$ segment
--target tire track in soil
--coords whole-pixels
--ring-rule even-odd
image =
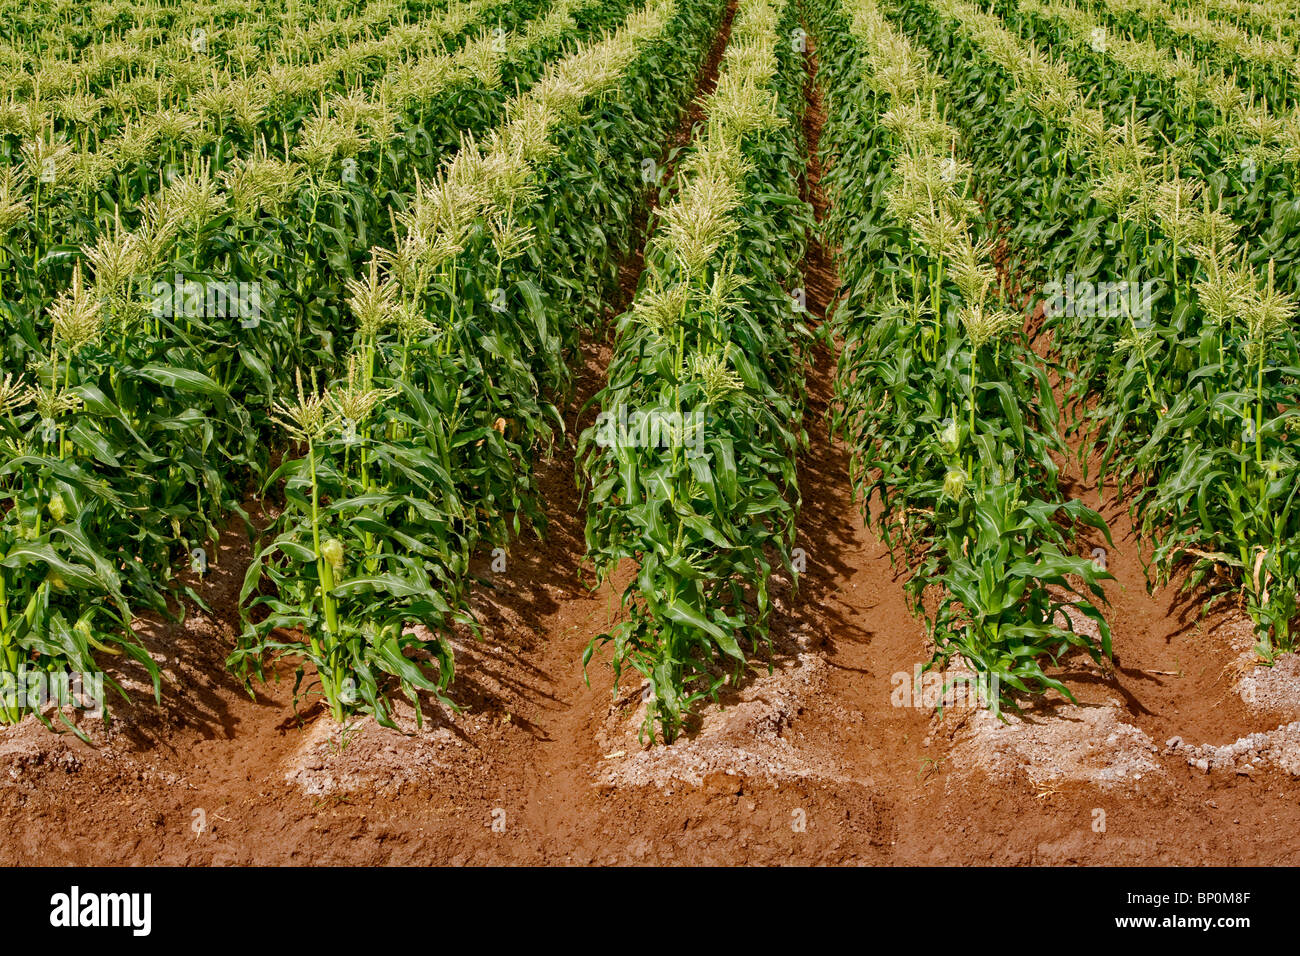
[[[828,431],[839,347],[819,342],[811,353],[807,372],[809,446],[801,457],[798,472],[803,502],[798,521],[798,540],[807,552],[808,567],[795,598],[797,614],[810,622],[830,674],[822,693],[813,697],[791,730],[839,759],[843,766],[870,780],[870,787],[837,792],[833,803],[840,830],[856,816],[872,823],[869,842],[885,861],[899,834],[896,806],[911,796],[908,774],[921,766],[929,716],[921,711],[890,706],[891,674],[911,670],[924,654],[923,631],[906,606],[900,573],[893,568],[887,547],[864,523],[850,480],[848,449]],[[821,185],[820,135],[826,116],[818,74],[819,64],[815,38],[805,22],[805,97],[804,134],[807,153],[803,198],[812,205],[818,225],[825,217],[829,204]],[[809,314],[822,325],[841,297],[834,254],[815,230],[803,266]]]

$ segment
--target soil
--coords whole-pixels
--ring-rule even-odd
[[[587,341],[566,419],[568,444],[537,469],[550,520],[546,540],[525,537],[512,548],[501,572],[485,554],[473,571],[484,581],[474,600],[484,637],[458,636],[454,710],[399,708],[400,732],[361,719],[340,730],[316,704],[294,701],[292,671],[248,694],[224,669],[247,547],[232,533],[200,587],[214,614],[193,614],[181,625],[138,621],[141,636],[167,673],[160,705],[138,683],[110,726],[82,724],[95,745],[48,731],[31,718],[0,733],[0,864],[1100,864],[1297,864],[1300,855],[1300,668],[1292,657],[1270,670],[1252,664],[1248,626],[1233,607],[1200,616],[1197,595],[1147,591],[1138,543],[1120,502],[1082,486],[1074,492],[1102,508],[1117,536],[1108,552],[1114,667],[1070,660],[1061,670],[1078,703],[1053,698],[1006,722],[953,702],[940,715],[924,693],[911,693],[916,668],[930,658],[923,627],[904,602],[902,575],[851,499],[847,454],[825,428],[836,353],[829,343],[809,354],[806,421],[810,442],[798,469],[803,501],[797,542],[808,558],[798,589],[776,587],[772,652],[672,745],[650,747],[638,740],[642,687],[627,678],[618,689],[598,652],[584,672],[582,655],[592,637],[616,619],[630,567],[594,589],[583,563],[583,505],[573,477],[572,440],[595,414],[583,405],[601,386],[610,346]],[[838,293],[833,251],[812,245],[806,265],[809,312],[819,320]],[[806,131],[813,157],[822,116],[810,43]],[[815,160],[806,174],[807,197],[820,215],[825,207]],[[706,63],[700,88],[712,82],[724,40]],[[635,289],[640,263],[624,269],[624,295]]]

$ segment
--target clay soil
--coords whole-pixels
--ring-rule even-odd
[[[595,339],[585,344],[564,447],[538,468],[550,524],[544,541],[527,535],[511,549],[504,572],[480,557],[475,608],[484,636],[459,635],[454,696],[460,711],[426,706],[422,726],[404,708],[399,733],[362,719],[340,731],[312,700],[295,703],[290,670],[250,695],[225,672],[247,546],[233,533],[201,588],[214,614],[191,613],[182,625],[142,620],[137,628],[166,673],[162,701],[119,706],[111,727],[90,726],[94,747],[29,720],[0,734],[0,864],[21,864],[1276,864],[1300,864],[1300,771],[1281,726],[1300,717],[1300,669],[1291,661],[1269,673],[1251,669],[1241,615],[1231,607],[1200,617],[1200,595],[1178,600],[1172,588],[1150,596],[1123,503],[1102,504],[1117,537],[1108,554],[1114,667],[1069,662],[1062,670],[1079,703],[1053,699],[1006,725],[978,712],[898,705],[898,688],[928,656],[923,625],[905,606],[902,575],[851,499],[847,453],[826,431],[835,349],[824,344],[810,355],[806,424],[811,442],[799,465],[803,504],[797,538],[808,563],[797,592],[778,586],[773,648],[672,746],[647,747],[638,740],[641,686],[635,674],[617,689],[598,651],[585,675],[581,657],[591,638],[615,621],[630,567],[595,589],[583,560],[583,506],[573,475],[572,441],[595,413],[583,405],[602,385],[610,345]],[[806,265],[809,311],[819,320],[837,292],[833,252],[813,243]],[[810,48],[806,130],[813,157],[822,113]],[[1213,759],[1219,746],[1260,734],[1235,762]],[[808,197],[821,213],[820,170],[812,159],[805,180]],[[702,91],[713,83],[730,18],[701,76]],[[624,298],[636,288],[639,256],[624,268]],[[701,117],[693,110],[672,145],[681,144]],[[1075,492],[1097,505],[1097,490],[1081,485]]]

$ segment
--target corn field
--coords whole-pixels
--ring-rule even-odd
[[[986,704],[1001,719],[1048,695],[1076,700],[1061,668],[1073,658],[1109,666],[1115,628],[1106,555],[1132,543],[1149,589],[1177,588],[1199,618],[1235,608],[1248,618],[1258,661],[1272,665],[1300,641],[1300,21],[1292,0],[326,0],[321,3],[4,0],[0,110],[0,599],[0,724],[32,719],[89,739],[71,706],[35,706],[18,692],[27,673],[98,675],[120,706],[142,687],[163,705],[170,688],[140,622],[226,614],[238,621],[234,642],[219,649],[231,678],[250,695],[288,669],[296,708],[315,701],[340,726],[366,716],[392,729],[398,709],[458,711],[458,642],[494,643],[478,611],[488,588],[474,564],[577,517],[585,553],[573,579],[616,592],[615,616],[582,632],[574,663],[641,690],[640,738],[668,744],[693,730],[709,705],[775,665],[774,636],[799,618],[809,551],[800,482],[811,444],[842,447],[859,521],[884,542],[924,637],[915,646],[929,669],[998,688]],[[578,516],[557,513],[538,476],[558,459],[582,502]],[[244,544],[235,608],[219,607],[209,579]],[[813,246],[825,247],[835,275],[830,300],[809,308]],[[809,401],[818,354],[832,355],[826,414]],[[807,88],[812,50],[825,116],[811,116]],[[605,349],[594,388],[583,364],[593,342]],[[822,168],[820,212],[807,177],[810,160]]]

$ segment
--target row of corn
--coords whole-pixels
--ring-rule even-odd
[[[798,311],[799,268],[811,219],[809,207],[799,199],[798,171],[802,168],[802,63],[791,39],[797,26],[793,6],[781,0],[739,0],[715,90],[700,103],[705,117],[679,161],[669,201],[656,213],[644,271],[633,305],[618,321],[618,337],[596,424],[582,435],[579,454],[580,479],[587,489],[587,554],[603,578],[629,558],[638,568],[623,596],[625,615],[614,629],[593,639],[584,661],[608,644],[616,676],[632,670],[646,682],[644,735],[672,741],[690,716],[691,706],[746,669],[746,651],[765,642],[772,605],[768,582],[776,568],[795,575],[792,558],[798,505],[795,455],[804,438],[801,423],[805,316]]]
[[[959,664],[948,676],[955,683],[972,682],[995,713],[1024,694],[1069,690],[1050,669],[1075,650],[1098,660],[1110,652],[1109,629],[1098,608],[1105,573],[1088,557],[1078,556],[1080,532],[1090,527],[1107,536],[1101,517],[1062,492],[1056,459],[1064,450],[1047,368],[1030,347],[1024,315],[1015,308],[993,260],[993,242],[973,193],[981,186],[965,157],[963,139],[948,119],[948,82],[885,16],[874,0],[826,0],[812,5],[819,58],[827,79],[827,120],[822,140],[830,213],[829,238],[839,249],[840,280],[846,293],[833,318],[844,343],[837,375],[835,429],[850,447],[853,482],[865,514],[911,571],[906,587],[915,609],[925,614],[935,648],[931,668]]]

